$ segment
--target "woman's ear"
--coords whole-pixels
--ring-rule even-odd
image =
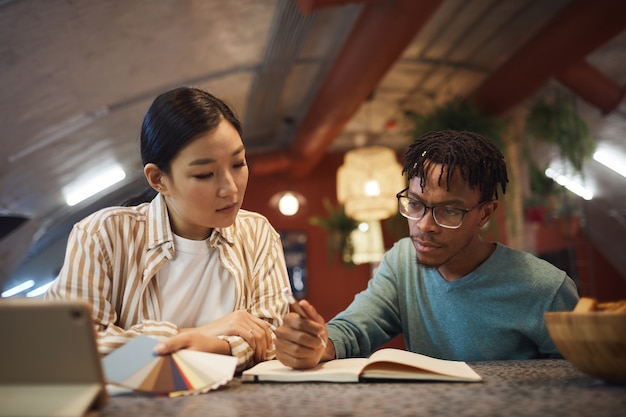
[[[485,226],[491,217],[492,217],[498,206],[498,201],[496,200],[491,200],[491,201],[484,203],[482,210],[481,209],[482,216],[479,223],[479,227],[481,227]]]
[[[165,185],[163,181],[163,175],[161,171],[157,165],[153,163],[149,163],[144,166],[144,174],[150,186],[155,190],[161,194],[165,190]]]

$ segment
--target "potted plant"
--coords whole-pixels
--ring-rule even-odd
[[[580,221],[580,207],[572,199],[572,195],[544,174],[549,162],[539,163],[536,155],[532,155],[531,149],[536,149],[540,145],[547,146],[555,151],[558,158],[566,162],[565,166],[569,166],[571,174],[583,174],[583,165],[585,161],[592,157],[595,147],[595,142],[591,136],[587,124],[578,114],[570,103],[561,94],[556,94],[552,98],[542,97],[534,101],[529,109],[525,122],[524,132],[526,137],[524,154],[528,163],[528,170],[531,195],[526,200],[538,202],[556,218],[565,224],[574,225],[576,232]],[[576,235],[568,232],[570,236]]]
[[[538,143],[544,143],[555,148],[561,158],[568,162],[575,173],[581,173],[584,162],[592,156],[595,149],[595,142],[591,136],[587,124],[578,114],[570,103],[558,93],[552,99],[541,97],[533,102],[526,117],[524,130],[528,140],[525,147],[525,155],[530,156],[529,148]],[[529,158],[529,164],[533,164],[533,160]]]

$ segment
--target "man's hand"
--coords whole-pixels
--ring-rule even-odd
[[[285,365],[297,369],[306,369],[314,367],[322,360],[334,359],[335,355],[334,345],[328,338],[324,318],[318,314],[314,307],[305,300],[298,302],[310,319],[302,318],[297,313],[290,313],[285,316],[283,320],[283,325],[276,330],[276,357]]]

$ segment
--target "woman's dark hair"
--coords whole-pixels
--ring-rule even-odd
[[[432,173],[431,164],[440,164],[447,169],[445,181],[448,185],[454,171],[458,168],[461,176],[471,188],[478,188],[481,195],[481,202],[498,198],[498,183],[504,195],[508,181],[507,170],[503,155],[493,142],[482,136],[472,132],[465,131],[443,130],[428,133],[417,139],[409,147],[404,159],[403,173],[407,173],[408,180],[419,176],[422,190],[425,186],[428,175]],[[439,174],[439,184],[442,184],[443,168]]]
[[[191,87],[179,87],[161,94],[153,101],[144,118],[140,138],[141,156],[143,165],[154,162],[164,173],[169,173],[171,168],[171,162],[186,145],[199,136],[216,129],[221,121],[225,119],[242,135],[241,123],[231,109],[223,101],[209,93],[200,89]],[[141,195],[128,200],[122,205],[132,205],[151,200],[156,195],[156,191],[149,187]]]

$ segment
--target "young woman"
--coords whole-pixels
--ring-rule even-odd
[[[207,92],[195,88],[181,87],[162,94],[155,99],[144,118],[141,133],[141,153],[145,175],[154,197],[151,201],[134,206],[105,208],[87,217],[75,225],[70,234],[64,264],[58,277],[46,295],[47,299],[83,299],[91,305],[101,353],[106,354],[139,334],[160,338],[157,353],[165,354],[184,348],[237,356],[240,371],[259,361],[274,358],[274,331],[289,310],[280,290],[289,284],[280,237],[264,216],[241,209],[249,175],[239,121],[225,103]]]

